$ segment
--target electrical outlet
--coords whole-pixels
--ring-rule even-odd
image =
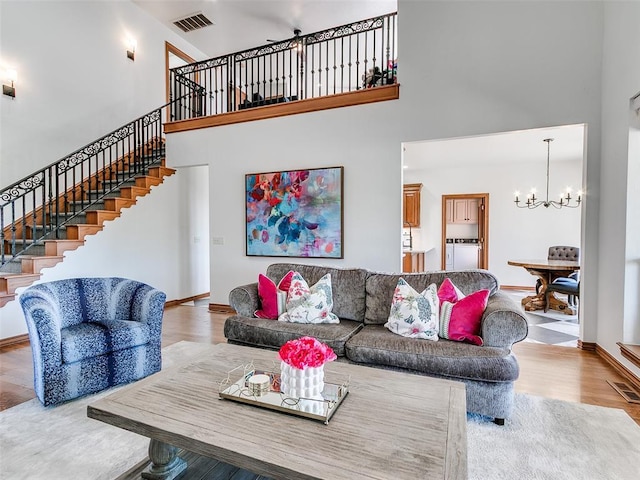
[[[224,238],[222,237],[212,237],[212,244],[215,245],[224,245]]]

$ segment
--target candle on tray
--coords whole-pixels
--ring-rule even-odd
[[[269,391],[270,385],[270,377],[265,374],[256,374],[251,376],[248,380],[248,387],[252,395],[259,396],[265,395]]]

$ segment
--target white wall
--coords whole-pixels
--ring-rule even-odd
[[[399,0],[399,75],[402,97],[396,101],[168,135],[168,152],[184,152],[182,164],[209,163],[211,178],[211,236],[225,237],[225,245],[211,247],[211,289],[214,303],[227,303],[229,291],[238,284],[255,281],[257,274],[278,258],[249,258],[244,255],[244,209],[243,186],[245,173],[282,169],[345,165],[345,260],[311,260],[307,262],[359,266],[384,270],[400,269],[401,187],[401,142],[456,137],[569,124],[587,123],[589,127],[587,200],[584,240],[588,245],[584,271],[595,271],[597,260],[600,103],[600,63],[602,47],[602,5],[595,3],[416,2]],[[592,280],[582,305],[588,312],[585,321],[595,326],[596,273],[592,273]],[[586,341],[595,341],[595,327],[586,330]],[[508,184],[502,197],[510,199],[514,188]],[[500,194],[494,193],[495,204],[500,204]]]
[[[442,194],[477,193],[489,193],[489,264],[488,268],[496,275],[502,285],[521,286],[534,286],[536,278],[520,267],[508,266],[508,260],[523,259],[546,259],[549,245],[580,245],[580,209],[558,209],[540,207],[533,210],[516,209],[513,200],[513,192],[518,185],[524,192],[532,185],[538,184],[541,197],[544,196],[544,170],[540,171],[545,161],[534,163],[519,162],[515,163],[485,166],[474,165],[433,167],[423,170],[404,172],[404,183],[422,183],[420,238],[425,246],[435,246],[435,250],[427,255],[427,269],[441,270],[441,244]],[[578,161],[557,162],[553,166],[553,179],[570,179],[556,189],[550,188],[550,193],[560,189],[567,183],[579,184],[582,173],[582,162]]]
[[[165,103],[165,39],[197,59],[204,59],[204,55],[130,2],[24,1],[1,1],[0,6],[0,68],[11,66],[17,70],[16,99],[1,95],[0,103],[0,189],[82,147],[101,136]],[[129,34],[137,39],[135,62],[127,59],[125,40]]]
[[[640,91],[640,64],[637,60],[640,56],[640,2],[605,2],[602,108],[602,136],[601,195],[600,203],[601,217],[598,272],[600,300],[597,315],[597,343],[604,348],[639,377],[640,369],[620,355],[616,341],[639,342],[638,330],[640,322],[637,309],[638,288],[637,267],[640,238],[637,210],[632,209],[638,205],[638,186],[640,182],[637,151],[635,157],[630,157],[634,152],[629,150],[629,100]],[[629,208],[636,219],[625,228]],[[628,193],[627,184],[633,188]],[[624,298],[625,292],[630,298]],[[630,282],[626,289],[625,282]],[[627,180],[627,170],[630,176]]]
[[[374,104],[329,111],[167,135],[167,158],[171,166],[208,163],[210,169],[211,237],[223,237],[224,245],[211,245],[211,293],[213,302],[227,304],[229,291],[235,286],[255,281],[259,272],[263,272],[271,262],[293,260],[285,257],[245,257],[245,228],[244,187],[246,174],[286,169],[344,166],[344,259],[292,259],[296,262],[350,266],[365,266],[381,270],[398,270],[400,263],[399,233],[400,225],[400,142],[378,141],[385,137],[388,126],[377,120],[387,114],[390,105]],[[380,163],[380,158],[393,159],[394,167],[390,168]],[[360,128],[352,129],[353,124],[358,124]]]

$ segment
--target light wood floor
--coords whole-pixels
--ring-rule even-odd
[[[607,382],[607,380],[617,381],[624,380],[619,374],[595,353],[566,347],[528,343],[520,343],[513,346],[520,365],[520,376],[516,384],[517,392],[569,401],[623,409],[640,425],[640,405],[627,403]],[[163,326],[163,347],[182,340],[217,343],[226,341],[223,335],[223,326],[226,315],[208,312],[207,306],[171,306],[165,310]],[[34,398],[31,351],[28,345],[0,348],[0,411]]]

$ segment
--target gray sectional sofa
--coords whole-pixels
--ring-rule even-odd
[[[520,305],[500,290],[497,278],[486,270],[440,271],[421,273],[382,273],[361,269],[334,268],[324,266],[278,263],[269,266],[265,274],[276,283],[290,270],[299,271],[311,286],[327,273],[331,274],[334,306],[333,311],[340,319],[340,324],[301,324],[254,318],[254,311],[260,308],[257,283],[236,287],[229,293],[229,301],[236,314],[226,319],[223,332],[229,343],[276,349],[287,341],[305,335],[313,336],[332,347],[340,360],[376,367],[399,370],[462,382],[466,385],[467,411],[492,417],[500,425],[509,417],[513,406],[514,382],[519,376],[518,363],[511,350],[513,344],[527,337],[527,321]],[[417,291],[423,291],[431,282],[439,285],[448,277],[465,295],[481,289],[490,289],[490,296],[482,320],[481,336],[484,342],[483,346],[441,339],[436,342],[404,337],[390,332],[384,325],[388,319],[394,290],[401,276]]]

